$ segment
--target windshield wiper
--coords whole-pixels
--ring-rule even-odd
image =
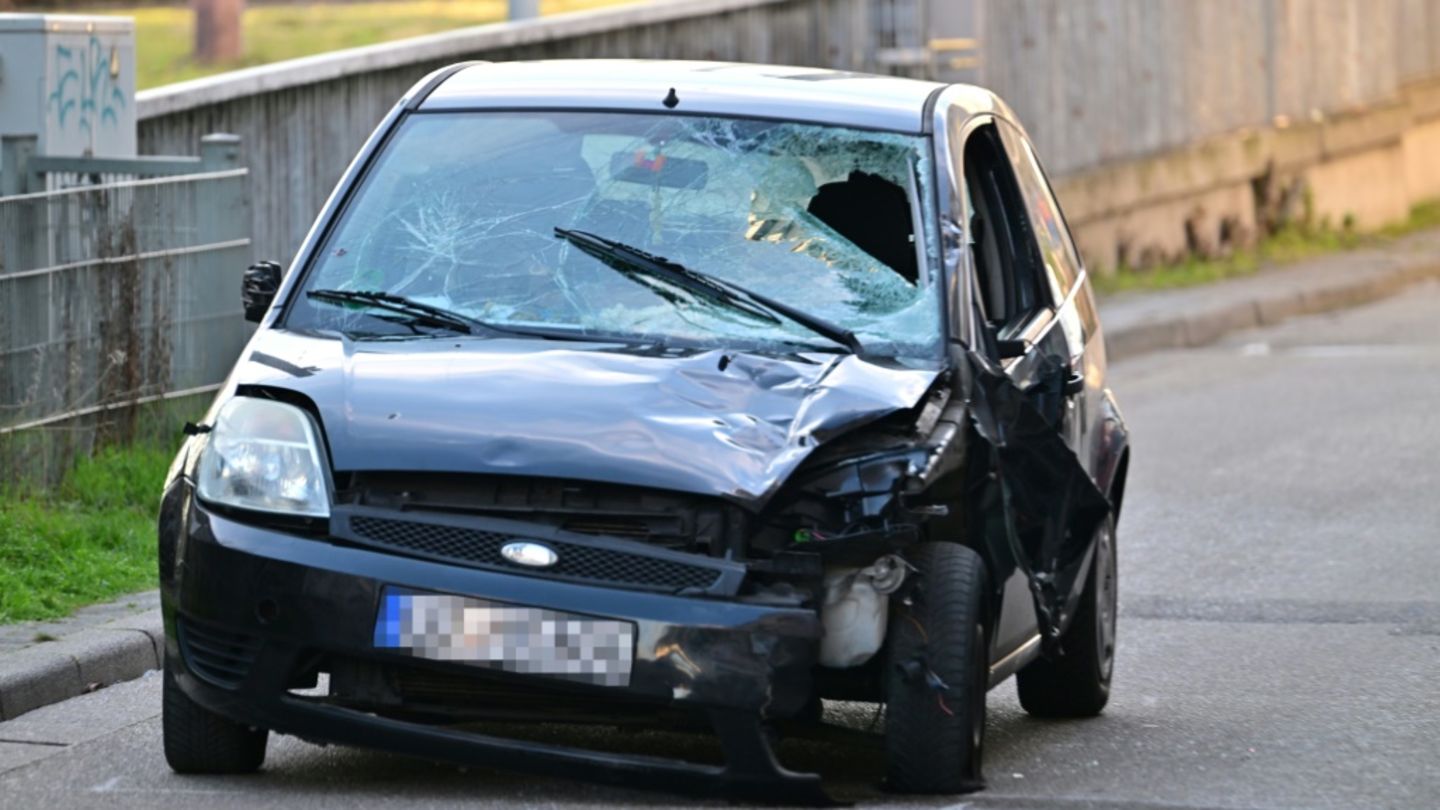
[[[638,248],[584,231],[555,227],[554,234],[622,273],[638,273],[658,279],[732,309],[778,325],[779,315],[843,346],[856,355],[863,354],[863,346],[853,332],[829,321],[747,289],[733,282],[689,268],[665,258],[648,253]]]
[[[410,317],[411,323],[449,329],[466,334],[474,334],[477,330],[492,333],[560,340],[588,341],[595,339],[588,336],[543,330],[532,330],[499,325],[400,295],[374,290],[319,289],[308,291],[306,297],[334,303],[358,303]]]
[[[320,289],[307,291],[307,297],[318,300],[335,303],[360,303],[375,308],[410,316],[415,323],[449,329],[471,335],[477,326],[486,326],[458,313],[402,296],[380,291],[362,290]]]

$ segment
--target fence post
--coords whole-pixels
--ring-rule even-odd
[[[224,133],[212,133],[202,137],[200,144],[200,157],[203,171],[210,172],[239,168],[241,139],[239,135]]]
[[[210,245],[252,237],[253,224],[249,202],[249,175],[241,174],[232,177],[211,179],[198,184],[195,205],[200,243]],[[201,260],[207,264],[200,272],[203,277],[215,281],[211,289],[197,292],[196,304],[209,316],[234,313],[235,323],[244,328],[241,306],[241,281],[245,267],[257,257],[249,255],[250,245],[206,252]],[[200,147],[201,171],[218,172],[244,168],[241,137],[231,134],[212,134],[202,137]],[[179,379],[188,371],[175,367],[171,379]],[[211,379],[210,372],[201,374],[204,381]],[[209,369],[209,359],[202,361],[202,367]],[[186,379],[187,386],[198,381]]]
[[[237,177],[198,184],[196,202],[198,235],[201,244],[210,244],[236,238],[231,235],[237,231],[237,221],[248,232],[250,225],[250,216],[245,196],[245,177]],[[241,138],[237,134],[213,133],[202,137],[200,144],[201,171],[209,173],[241,168]],[[239,276],[244,267],[237,267],[236,298],[238,302]]]
[[[48,231],[45,227],[48,211],[48,200],[40,199],[35,201],[13,202],[0,211],[0,271],[14,272],[41,266],[36,258],[49,252],[39,249],[43,242],[48,248]],[[33,135],[0,135],[0,198],[42,190],[40,181],[31,170],[31,159],[35,153],[38,138]]]
[[[878,45],[878,38],[872,23],[874,12],[871,7],[875,0],[855,0],[852,6],[850,24],[852,52],[850,70],[865,72],[878,72],[878,67],[874,57],[875,50]]]

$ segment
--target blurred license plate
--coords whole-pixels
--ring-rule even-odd
[[[538,608],[522,607],[462,596],[416,593],[388,587],[383,593],[374,633],[375,648],[402,651],[422,658],[465,663],[514,673],[537,674],[604,686],[627,686],[630,679],[635,633],[634,623],[596,618]]]

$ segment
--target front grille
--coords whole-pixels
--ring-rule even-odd
[[[718,569],[612,549],[546,539],[541,542],[555,550],[559,558],[555,566],[541,570],[508,563],[499,551],[507,543],[528,538],[457,526],[356,515],[349,521],[357,540],[394,551],[444,560],[476,567],[505,570],[516,573],[666,591],[711,588],[721,576]]]
[[[569,520],[563,524],[563,529],[570,532],[600,536],[608,536],[639,540],[648,540],[653,532],[643,521],[618,518],[597,517],[599,518],[584,518]]]
[[[258,639],[244,634],[202,626],[182,618],[178,625],[178,640],[188,669],[204,680],[225,688],[235,688],[244,680],[254,662],[259,646]]]
[[[363,471],[340,476],[337,503],[397,512],[406,511],[514,520],[572,533],[637,540],[653,546],[693,553],[717,556],[724,551],[730,522],[744,520],[738,509],[718,499],[677,492],[599,482],[534,477],[403,472]]]

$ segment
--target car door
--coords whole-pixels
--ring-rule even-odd
[[[1001,606],[993,637],[992,659],[1001,674],[1027,660],[1026,649],[1039,642],[1038,628],[1058,634],[1072,615],[1093,547],[1093,527],[1109,507],[1097,486],[1092,453],[1084,445],[1099,441],[1090,412],[1103,413],[1104,352],[1085,273],[1057,204],[1024,132],[997,112],[970,116],[953,115],[947,123],[946,145],[957,199],[951,204],[963,271],[956,274],[964,308],[960,322],[966,344],[1004,374],[981,372],[987,401],[1011,403],[1004,412],[1011,428],[1024,431],[1022,440],[1001,444],[990,473],[1003,481],[1004,521],[983,520],[981,525],[1000,590]]]
[[[1070,393],[1063,401],[1060,428],[1063,437],[1092,475],[1087,462],[1092,456],[1087,445],[1091,406],[1099,394],[1104,372],[1103,342],[1098,339],[1098,321],[1083,265],[1066,222],[1032,144],[1020,128],[1009,121],[1000,121],[998,130],[1023,200],[1036,250],[1044,268],[1043,277],[1051,297],[1055,329],[1060,332],[1064,342],[1055,341],[1056,359],[1063,361]]]
[[[1068,351],[1061,332],[1055,330],[1051,295],[1043,278],[1043,267],[1029,231],[1028,215],[1012,165],[1005,151],[998,120],[990,115],[971,118],[960,132],[952,131],[951,152],[958,164],[954,173],[962,190],[961,225],[972,269],[969,280],[974,292],[980,350],[1002,366],[1018,387],[1025,388],[1036,385],[1055,361],[1063,362]],[[1028,577],[1017,568],[993,573],[1003,578],[1000,613],[992,638],[992,661],[1002,660],[1034,642],[1038,626]]]

